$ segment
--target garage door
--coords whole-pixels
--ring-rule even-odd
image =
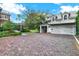
[[[75,35],[76,32],[75,25],[52,25],[54,26],[50,26],[50,33],[59,34],[64,34]]]

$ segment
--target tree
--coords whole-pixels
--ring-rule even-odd
[[[40,13],[35,13],[31,12],[33,13],[29,13],[27,18],[26,18],[25,22],[27,29],[31,30],[36,29],[38,29],[39,31],[40,25],[42,20],[45,20],[45,15],[44,15]]]
[[[17,15],[16,21],[17,20],[21,21],[22,19],[22,15],[18,14]],[[21,26],[19,27],[21,32],[22,30],[22,23],[18,24]]]
[[[77,12],[76,23],[76,34],[79,35],[79,11]]]

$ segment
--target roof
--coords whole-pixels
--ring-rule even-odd
[[[4,10],[0,7],[0,13],[10,15],[10,13],[8,11]]]

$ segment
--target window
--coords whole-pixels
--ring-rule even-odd
[[[53,16],[52,21],[54,21],[54,17]]]
[[[70,12],[68,16],[70,19],[71,15]]]
[[[5,15],[1,15],[2,18],[5,18]]]
[[[69,16],[70,18],[70,14],[69,12]]]
[[[68,19],[67,18],[67,15],[64,15],[64,20]]]
[[[7,14],[6,16],[5,14],[5,18],[8,18]]]
[[[54,18],[57,19],[57,16]]]
[[[6,14],[5,17],[6,18],[7,18]]]
[[[49,17],[46,18],[49,19]]]
[[[0,11],[1,13],[2,9],[0,6]]]
[[[1,14],[0,17],[1,19]]]

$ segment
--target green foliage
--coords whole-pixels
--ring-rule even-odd
[[[21,32],[30,32],[30,30],[25,28],[23,28]]]
[[[3,31],[3,29],[4,28],[0,27],[0,31]]]
[[[30,30],[28,29],[26,29],[26,32],[30,32]]]
[[[10,35],[8,31],[3,31],[1,32],[0,33],[0,37],[10,36],[8,35]]]
[[[14,30],[15,27],[13,23],[9,21],[7,21],[2,24],[3,31],[10,31]]]
[[[30,30],[30,32],[34,33],[39,32],[37,29],[33,29],[35,30]]]
[[[77,12],[76,23],[76,35],[79,35],[79,11]]]
[[[14,24],[13,28],[14,26],[14,30],[20,30],[20,25],[15,23]]]
[[[21,32],[11,32],[7,31],[3,31],[1,32],[0,33],[0,37],[12,36],[22,35],[21,34]]]
[[[13,32],[9,34],[12,36],[22,35],[21,34],[21,32]]]
[[[12,36],[21,35],[21,32],[16,32],[13,30],[17,30],[18,26],[18,25],[9,21],[5,21],[7,22],[4,22],[0,28],[0,37]]]
[[[30,13],[26,19],[25,21],[26,29],[32,30],[37,29],[39,30],[40,26],[42,20],[45,20],[45,16],[43,14],[35,13]]]

